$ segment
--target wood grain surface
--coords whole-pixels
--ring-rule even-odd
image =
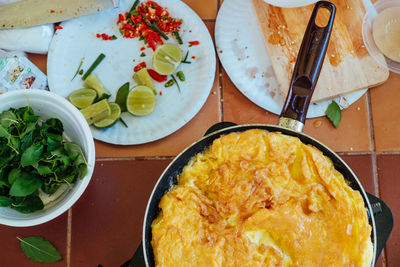
[[[358,90],[378,85],[386,81],[389,75],[389,71],[377,64],[368,53],[363,43],[362,34],[362,23],[365,11],[361,0],[331,0],[337,7],[336,16],[332,33],[326,56],[319,80],[311,102],[317,102]],[[263,35],[264,41],[270,56],[275,75],[282,95],[286,97],[296,58],[306,28],[313,9],[314,5],[297,8],[281,8],[267,4],[262,0],[252,0]],[[317,23],[328,18],[330,12],[320,12]]]

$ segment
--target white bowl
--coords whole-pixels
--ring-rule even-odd
[[[267,3],[275,6],[289,8],[299,7],[309,5],[314,3],[318,1],[319,0],[263,0]]]
[[[64,134],[73,142],[80,146],[84,154],[88,164],[88,168],[87,175],[81,180],[79,180],[74,184],[72,189],[66,191],[54,201],[45,206],[43,210],[32,213],[25,214],[7,207],[0,207],[0,224],[21,227],[37,225],[51,220],[68,210],[80,197],[86,188],[91,178],[95,164],[95,148],[93,138],[89,127],[85,119],[78,109],[77,109],[68,101],[62,97],[50,92],[42,90],[29,89],[27,90],[21,90],[11,91],[0,95],[0,112],[7,110],[11,107],[16,108],[23,107],[29,105],[32,107],[35,113],[45,120],[52,117],[60,119],[64,126]]]

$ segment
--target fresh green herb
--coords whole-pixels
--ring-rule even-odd
[[[145,57],[146,55],[143,51],[140,55],[140,57]]]
[[[181,82],[185,81],[185,76],[183,72],[184,71],[179,71],[176,73],[180,81],[183,81]]]
[[[177,85],[179,93],[181,93],[181,89],[175,77],[173,76],[175,75],[171,75],[172,78],[175,84]]]
[[[182,45],[183,43],[182,39],[181,38],[178,31],[173,31],[172,33],[175,37],[177,39],[178,43]]]
[[[124,29],[123,31],[120,27],[119,30],[119,31],[122,36],[124,36]]]
[[[118,38],[114,35],[112,35],[112,39],[115,40]]]
[[[341,119],[341,111],[339,105],[334,101],[332,101],[329,105],[325,113],[335,127],[338,127],[340,123]]]
[[[131,8],[129,12],[130,13],[135,10],[138,5],[140,1],[141,0],[136,0]]]
[[[79,75],[82,75],[84,71],[83,70],[82,68],[79,72]]]
[[[83,80],[87,80],[86,79],[93,71],[101,62],[105,57],[105,56],[102,52],[96,59],[86,72],[82,77],[81,79]]]
[[[78,67],[72,79],[71,80],[71,81],[74,80],[74,79],[79,72],[81,71],[81,67],[83,63],[85,58],[83,57],[80,62]]]
[[[125,121],[121,118],[119,118],[119,120],[127,129],[128,127],[128,126]]]
[[[62,258],[60,254],[57,250],[49,241],[45,240],[41,237],[30,237],[22,238],[16,237],[20,242],[21,249],[28,258],[41,263],[51,263],[56,262],[61,260]]]
[[[159,29],[157,25],[153,22],[152,24],[151,24],[154,29],[158,32],[159,32],[162,37],[166,40],[170,39],[169,38],[166,34]]]
[[[171,79],[165,83],[164,86],[164,87],[168,88],[166,87],[170,87],[175,83],[173,79]]]
[[[34,114],[33,110],[29,106],[17,109],[11,108],[0,113],[0,206],[10,207],[23,213],[28,213],[43,209],[44,205],[38,195],[40,189],[47,194],[52,194],[59,188],[61,184],[66,183],[70,185],[75,183],[77,179],[81,179],[86,175],[87,169],[87,164],[80,147],[73,143],[65,142],[63,138],[63,125],[61,121],[55,118],[51,118],[45,121],[41,121],[38,116]]]
[[[120,106],[121,110],[121,112],[123,112],[127,111],[126,102],[127,97],[129,93],[129,82],[127,82],[124,84],[118,89],[115,102]]]
[[[162,16],[161,20],[162,19],[163,20],[167,20],[169,18],[166,16]]]

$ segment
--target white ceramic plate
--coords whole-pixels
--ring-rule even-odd
[[[290,8],[304,6],[317,2],[319,0],[264,0],[266,3],[277,6],[282,7]]]
[[[280,94],[268,53],[265,47],[261,30],[258,25],[257,17],[253,8],[252,1],[232,0],[225,0],[219,11],[216,22],[215,35],[217,52],[222,64],[228,75],[237,88],[249,99],[259,106],[275,114],[280,114],[284,101]],[[307,115],[308,119],[325,115],[325,110],[332,100],[327,100],[310,105]],[[344,109],[361,97],[368,90],[364,89],[334,99]]]
[[[163,94],[157,94],[157,102],[155,110],[151,115],[144,117],[136,117],[124,112],[121,117],[130,127],[126,128],[119,122],[111,127],[104,129],[91,128],[94,138],[109,143],[125,145],[147,143],[164,137],[179,129],[195,116],[205,102],[211,90],[215,75],[216,59],[212,39],[203,21],[185,4],[178,0],[157,0],[160,5],[167,8],[172,17],[183,19],[181,34],[184,44],[180,46],[184,56],[189,49],[189,59],[193,64],[183,64],[178,68],[185,73],[186,81],[180,83],[181,94],[175,86],[164,88],[164,83],[154,82],[157,91]],[[94,71],[108,90],[113,94],[109,101],[114,101],[116,93],[119,87],[126,82],[130,82],[131,87],[136,84],[133,80],[133,67],[144,60],[150,68],[153,51],[149,48],[144,49],[145,57],[140,57],[140,48],[144,46],[143,42],[136,39],[121,38],[116,22],[119,14],[129,10],[134,0],[121,0],[119,8],[84,17],[71,20],[61,23],[62,29],[56,32],[49,49],[47,67],[49,90],[67,98],[72,91],[82,88],[82,82],[79,75],[72,81],[71,80],[82,58],[86,57],[82,68],[86,70],[101,52],[107,56]],[[110,35],[116,35],[119,39],[111,41],[103,41],[94,36],[98,33],[106,33]],[[197,40],[201,43],[197,46],[188,47],[188,41]],[[176,42],[174,37],[165,42],[172,43]],[[195,56],[195,61],[190,57]]]

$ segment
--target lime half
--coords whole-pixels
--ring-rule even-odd
[[[96,74],[93,73],[89,75],[84,82],[84,86],[88,88],[91,88],[97,91],[98,96],[98,100],[104,99],[105,98],[109,98],[111,95],[107,89],[105,88]]]
[[[94,89],[84,88],[83,89],[77,90],[71,93],[68,98],[71,103],[76,107],[80,109],[85,108],[89,106],[93,103],[97,96],[97,92]]]
[[[127,108],[128,112],[134,115],[139,116],[145,116],[151,114],[154,110],[156,102],[156,98],[151,88],[150,88],[146,86],[141,85],[134,87],[129,93],[127,99]]]
[[[111,114],[111,109],[107,99],[104,99],[83,109],[81,111],[89,125],[101,120],[105,118]]]
[[[138,85],[144,85],[152,89],[154,94],[157,94],[157,92],[154,87],[153,84],[152,79],[149,74],[146,68],[143,68],[135,73],[133,77],[135,81]]]
[[[120,106],[116,103],[109,103],[111,110],[111,114],[103,119],[94,123],[94,126],[100,128],[105,128],[111,126],[120,118],[121,114],[121,110]]]
[[[165,44],[156,49],[152,59],[153,68],[154,68],[157,73],[164,75],[168,75],[173,74],[180,64],[182,59],[182,53],[180,49],[177,45],[173,44]]]

